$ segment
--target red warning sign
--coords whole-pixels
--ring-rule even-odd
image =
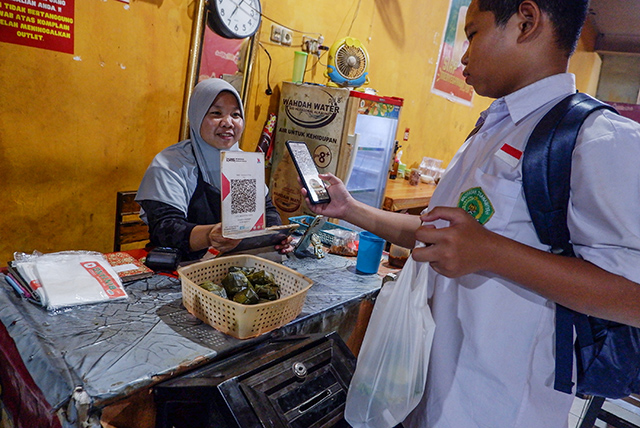
[[[4,42],[52,50],[72,54],[74,50],[74,0],[2,0],[0,4],[0,42]]]

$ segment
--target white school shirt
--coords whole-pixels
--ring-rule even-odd
[[[554,390],[554,325],[555,303],[512,282],[490,273],[477,273],[454,279],[444,277],[429,269],[429,285],[434,288],[430,303],[436,325],[426,391],[422,401],[405,422],[405,428],[566,428],[573,396]],[[640,156],[640,125],[610,112],[599,112],[590,116],[579,136],[572,162],[571,195],[568,222],[576,253],[595,264],[640,283],[640,169],[636,164]],[[545,113],[563,97],[575,92],[574,75],[561,74],[544,79],[496,101],[482,115],[484,124],[478,133],[466,141],[450,163],[430,202],[430,206],[457,206],[461,198],[470,194],[491,203],[483,208],[486,215],[493,213],[484,227],[512,239],[543,250],[548,248],[539,242],[527,209],[522,188],[520,153],[535,125]],[[436,227],[447,226],[442,220]]]

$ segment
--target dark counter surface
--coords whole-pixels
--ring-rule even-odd
[[[3,341],[13,340],[25,366],[53,410],[65,406],[78,385],[86,392],[96,407],[103,407],[132,393],[211,361],[219,360],[240,350],[249,345],[276,335],[302,334],[335,331],[347,336],[357,316],[357,309],[361,301],[374,299],[381,285],[381,277],[377,275],[363,275],[355,273],[355,259],[328,254],[323,260],[287,258],[283,263],[315,281],[308,293],[302,312],[294,321],[279,329],[253,339],[240,340],[219,332],[188,313],[182,304],[180,280],[160,275],[130,283],[126,288],[129,299],[106,303],[78,306],[51,313],[19,297],[0,275],[0,320],[10,336]]]

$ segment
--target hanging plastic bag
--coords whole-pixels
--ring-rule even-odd
[[[350,384],[346,401],[345,418],[353,428],[391,428],[402,422],[420,401],[424,393],[431,347],[435,330],[435,323],[427,303],[428,289],[427,263],[416,263],[411,256],[395,282],[387,282],[379,293],[369,322],[358,358],[355,372]]]

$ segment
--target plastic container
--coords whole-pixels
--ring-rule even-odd
[[[415,169],[411,169],[409,180],[409,184],[413,186],[418,186],[421,180],[421,174],[419,169],[413,168]]]
[[[239,255],[235,256],[226,256],[189,265],[178,269],[182,285],[183,304],[188,311],[199,319],[224,333],[239,339],[251,338],[283,326],[296,318],[302,310],[307,292],[312,284],[312,280],[294,270],[277,263],[251,255]],[[274,301],[252,305],[244,305],[221,297],[204,289],[198,285],[206,281],[211,281],[220,284],[231,266],[254,267],[273,274],[276,282],[280,287],[281,297]]]
[[[339,229],[333,229],[326,232],[334,235],[334,239],[329,249],[329,253],[345,256],[357,256],[359,239],[357,232]]]
[[[359,238],[359,244],[356,265],[356,270],[361,273],[368,274],[373,274],[378,272],[379,267],[385,243],[385,240],[367,231],[361,231]]]
[[[397,179],[405,179],[406,173],[407,175],[406,165],[402,163],[400,163],[398,168],[397,175]]]
[[[391,244],[389,251],[389,263],[390,265],[398,268],[402,268],[405,264],[408,258],[411,254],[411,250],[407,248],[395,245],[396,244]]]
[[[440,171],[441,166],[443,161],[441,160],[428,157],[423,157],[422,161],[419,168],[421,174],[434,178]]]
[[[292,83],[303,83],[305,71],[306,67],[307,59],[308,54],[305,52],[295,51],[294,55],[294,59],[292,79]]]

